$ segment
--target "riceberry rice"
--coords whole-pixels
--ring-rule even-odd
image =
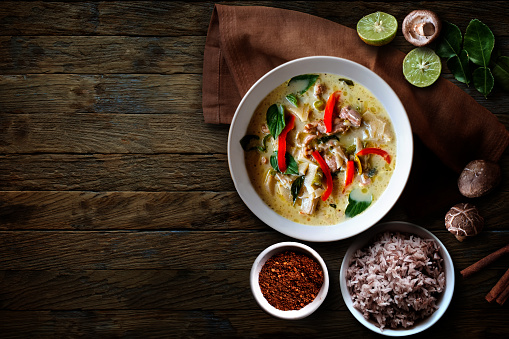
[[[348,289],[351,295],[354,307],[360,311],[366,319],[374,321],[380,329],[389,328],[407,328],[413,326],[416,321],[429,317],[438,308],[437,301],[439,297],[445,289],[445,276],[443,262],[439,252],[439,247],[433,240],[421,238],[417,236],[398,232],[385,232],[376,236],[372,244],[355,252],[349,264],[346,275]]]

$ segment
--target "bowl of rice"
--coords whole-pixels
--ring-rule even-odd
[[[415,334],[425,330],[437,322],[447,309],[453,296],[455,281],[453,262],[446,248],[434,234],[419,226],[405,222],[388,222],[376,225],[356,238],[345,254],[340,271],[340,286],[342,295],[346,305],[355,318],[367,328],[379,334],[390,336],[403,336]]]

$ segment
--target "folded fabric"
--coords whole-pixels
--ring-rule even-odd
[[[240,99],[258,79],[273,68],[290,60],[313,55],[336,56],[354,61],[367,67],[379,75],[394,89],[406,109],[417,143],[430,150],[435,162],[426,165],[428,176],[442,176],[445,171],[435,172],[443,163],[454,173],[460,172],[469,161],[476,159],[498,161],[509,143],[509,133],[493,114],[454,84],[442,77],[434,84],[426,88],[417,88],[407,82],[402,73],[402,64],[405,54],[389,45],[378,47],[370,46],[361,41],[355,30],[322,18],[290,10],[253,6],[234,6],[216,5],[211,19],[205,47],[203,71],[203,110],[205,123],[230,123]]]

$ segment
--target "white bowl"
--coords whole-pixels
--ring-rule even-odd
[[[248,207],[259,219],[274,229],[293,238],[309,241],[335,241],[353,236],[367,229],[378,222],[394,205],[405,187],[410,172],[413,154],[413,141],[411,127],[405,110],[397,95],[385,81],[369,69],[357,63],[336,57],[314,56],[294,60],[284,64],[270,71],[256,82],[247,93],[238,106],[230,127],[228,142],[228,160],[230,172],[237,192]],[[373,93],[383,105],[391,118],[396,135],[397,143],[396,165],[388,186],[379,199],[361,214],[335,225],[325,226],[312,226],[300,224],[285,218],[274,211],[260,198],[251,182],[246,169],[244,158],[244,152],[240,144],[240,139],[246,134],[247,128],[253,113],[259,104],[273,89],[294,76],[308,73],[323,73],[336,74],[350,79],[361,84]]]
[[[445,247],[437,237],[427,230],[419,226],[405,222],[394,221],[380,224],[375,226],[369,230],[358,236],[348,249],[343,259],[340,271],[340,287],[342,295],[346,305],[355,318],[362,324],[369,329],[380,334],[390,336],[405,336],[415,334],[425,330],[433,325],[440,319],[447,309],[451,301],[453,295],[455,283],[455,276],[453,262],[450,255]],[[440,297],[437,304],[439,307],[431,316],[418,322],[412,327],[405,329],[392,329],[386,328],[382,331],[376,326],[374,322],[366,320],[361,313],[361,312],[354,308],[351,296],[346,285],[346,272],[351,258],[357,250],[367,246],[376,235],[386,231],[396,231],[414,234],[422,238],[434,240],[440,248],[440,254],[444,261],[444,268],[446,279],[446,286],[445,290]]]
[[[253,295],[260,307],[268,313],[278,318],[290,320],[302,319],[313,313],[322,303],[328,293],[329,285],[329,277],[327,268],[325,263],[319,254],[314,250],[308,246],[297,242],[282,242],[270,246],[260,253],[253,264],[250,274],[250,282]],[[268,259],[277,254],[288,250],[305,254],[315,259],[320,265],[323,271],[324,279],[322,287],[314,300],[299,310],[292,310],[286,311],[280,310],[269,304],[262,293],[259,284],[259,274],[263,266]]]

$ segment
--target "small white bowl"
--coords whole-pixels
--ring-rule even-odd
[[[355,318],[362,324],[369,329],[379,334],[396,337],[403,336],[412,335],[423,331],[430,327],[440,319],[447,309],[451,301],[453,295],[455,283],[455,276],[452,258],[443,244],[436,236],[429,231],[419,226],[405,222],[394,221],[376,225],[367,231],[358,236],[348,249],[343,259],[340,271],[340,287],[342,295],[346,305]],[[438,304],[439,308],[429,317],[418,322],[413,326],[409,328],[393,329],[386,328],[382,331],[373,321],[366,320],[361,313],[361,312],[354,308],[351,296],[346,285],[346,272],[351,258],[357,250],[369,245],[376,235],[386,231],[397,231],[416,235],[424,239],[432,239],[438,244],[441,257],[444,261],[444,267],[446,279],[446,288],[438,300]]]
[[[308,246],[297,242],[281,242],[268,247],[258,255],[252,267],[250,274],[250,282],[253,295],[260,307],[268,313],[278,318],[289,320],[293,320],[305,318],[314,312],[322,303],[326,297],[329,287],[329,277],[327,268],[325,263],[319,254],[314,250]],[[314,300],[302,308],[298,310],[282,311],[269,304],[262,293],[259,284],[259,274],[263,266],[268,259],[277,254],[288,250],[305,254],[315,259],[320,265],[323,271],[324,279],[322,287]]]
[[[230,127],[228,142],[228,160],[231,176],[238,194],[250,210],[263,222],[281,233],[300,240],[322,242],[341,240],[358,234],[376,224],[395,204],[403,190],[409,177],[413,154],[413,139],[411,127],[405,110],[399,98],[389,85],[379,76],[369,69],[355,62],[341,58],[326,56],[312,56],[293,60],[275,68],[258,80],[244,96],[237,109]],[[387,187],[380,197],[367,210],[360,214],[335,225],[323,226],[313,226],[301,224],[288,219],[278,214],[265,203],[256,191],[250,180],[244,159],[244,151],[239,142],[245,135],[253,113],[264,98],[274,89],[294,76],[309,73],[323,73],[334,74],[351,79],[367,88],[382,104],[390,117],[395,131],[397,147],[395,168]]]

